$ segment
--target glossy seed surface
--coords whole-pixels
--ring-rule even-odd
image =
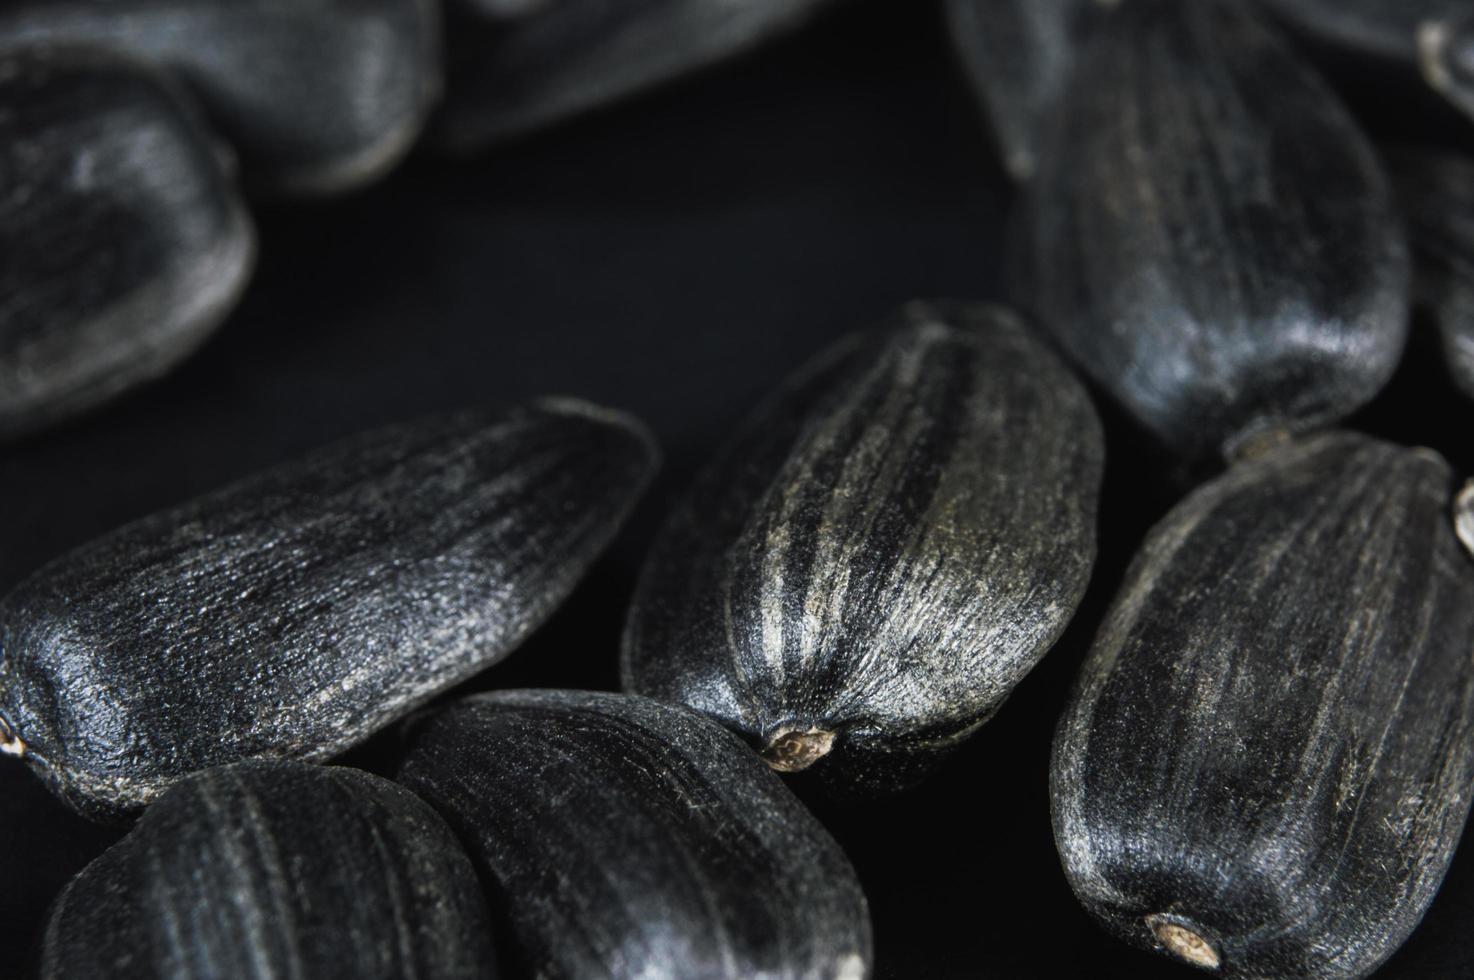
[[[235,303],[250,276],[256,237],[248,217],[187,97],[165,77],[140,64],[96,51],[0,52],[0,354],[0,439],[28,434],[93,407],[167,372],[204,343]]]
[[[1101,426],[1082,386],[1014,314],[1000,307],[918,302],[907,306],[887,328],[845,340],[802,370],[753,415],[697,482],[662,531],[642,574],[625,635],[623,674],[626,689],[693,707],[741,733],[781,771],[818,765],[838,780],[877,786],[908,782],[987,719],[1065,629],[1086,586],[1095,555],[1096,507],[1103,457]]]
[[[1150,533],[1095,641],[1057,733],[1051,775],[1055,835],[1067,876],[1081,902],[1108,930],[1123,940],[1235,978],[1347,978],[1367,976],[1408,937],[1438,889],[1465,822],[1474,776],[1474,562],[1457,538],[1452,512],[1456,483],[1448,464],[1429,449],[1406,449],[1351,433],[1328,433],[1267,451],[1194,492]]]
[[[201,99],[215,124],[237,149],[250,184],[272,191],[305,194],[342,192],[380,176],[407,152],[441,91],[439,11],[430,0],[99,0],[10,0],[0,8],[0,45],[81,44],[108,47],[175,70]]]
[[[551,0],[545,3],[451,0],[448,12],[448,96],[437,126],[439,143],[452,151],[471,151],[559,122],[740,54],[773,37],[801,26],[835,0],[620,0]]]
[[[947,0],[944,7],[951,40],[991,126],[1006,170],[1016,181],[1031,179],[1036,169],[1043,121],[1064,88],[1075,61],[1083,18],[1090,12],[1092,0]]]
[[[518,975],[556,977],[817,980],[861,980],[869,974],[871,943],[867,905],[850,864],[835,842],[768,768],[730,732],[684,709],[633,696],[562,691],[513,691],[474,696],[416,720],[400,781],[440,811],[465,844],[492,890],[494,908],[514,924]]]
[[[394,783],[356,770],[283,761],[257,761],[201,772],[176,785],[153,805],[130,833],[75,877],[54,906],[45,941],[42,980],[95,977],[173,980],[207,977],[485,980],[495,976],[489,915],[471,863],[447,826],[428,806]]]
[[[9,733],[2,747],[27,761],[72,805],[95,817],[146,804],[177,778],[199,769],[263,755],[321,760],[362,740],[437,693],[506,656],[553,611],[608,543],[652,474],[656,453],[646,431],[623,415],[562,399],[497,413],[479,412],[429,419],[359,436],[170,511],[137,521],[42,568],[0,602],[0,716]]]
[[[1072,358],[1164,444],[1190,460],[1210,460],[1274,430],[1300,431],[1333,423],[1370,400],[1388,380],[1400,357],[1407,332],[1409,261],[1390,189],[1374,152],[1335,95],[1245,4],[1216,0],[1124,0],[1085,45],[1022,222],[1030,305]]]
[[[1417,304],[1432,316],[1440,333],[1445,363],[1452,378],[1464,393],[1474,399],[1474,162],[1454,154],[1430,150],[1402,150],[1388,155],[1390,169],[1396,184],[1415,261],[1414,294]]]

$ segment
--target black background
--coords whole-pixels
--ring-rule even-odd
[[[667,456],[662,476],[612,551],[563,610],[529,645],[470,685],[615,688],[618,633],[639,560],[665,509],[741,414],[807,356],[914,297],[1003,298],[1006,221],[1012,198],[930,5],[858,0],[790,40],[642,99],[471,161],[445,162],[423,153],[378,187],[335,203],[258,206],[262,253],[254,285],[218,337],[172,377],[84,420],[0,451],[0,590],[50,558],[120,524],[351,432],[437,410],[556,393],[578,395],[635,412],[655,428]],[[919,791],[879,801],[814,804],[856,863],[872,903],[879,977],[1191,976],[1106,939],[1072,899],[1052,844],[1046,788],[1049,738],[1074,672],[1134,546],[1182,490],[1115,412],[1106,410],[1110,445],[1099,570],[1076,625],[992,722]],[[23,766],[0,759],[0,972],[20,973],[34,956],[48,904],[66,880],[121,832],[88,825],[53,801]],[[1422,326],[1391,390],[1353,423],[1404,442],[1434,445],[1471,472],[1473,408],[1453,393]],[[1474,977],[1474,846],[1465,846],[1425,922],[1378,977]],[[1408,126],[1407,108],[1379,86],[1360,86],[1378,107],[1372,122]],[[382,737],[346,760],[387,773],[393,766],[392,737]]]

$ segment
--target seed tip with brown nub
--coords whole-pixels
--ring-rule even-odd
[[[1165,949],[1185,962],[1202,968],[1216,970],[1221,962],[1218,953],[1209,942],[1187,927],[1162,916],[1152,915],[1146,917],[1146,922],[1156,939]]]
[[[22,757],[26,751],[26,745],[5,717],[0,715],[0,754],[9,755],[16,757]]]
[[[1471,556],[1474,556],[1474,480],[1469,480],[1456,497],[1454,508],[1454,523],[1457,536]]]
[[[834,732],[811,728],[807,730],[782,730],[771,736],[761,754],[762,758],[776,771],[788,773],[803,771],[825,756],[832,750],[836,736]]]

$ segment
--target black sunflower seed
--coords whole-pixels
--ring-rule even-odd
[[[1465,822],[1474,772],[1474,563],[1457,538],[1449,510],[1455,482],[1447,464],[1431,450],[1409,450],[1350,433],[1329,433],[1266,451],[1195,492],[1151,532],[1097,638],[1056,737],[1051,779],[1056,839],[1069,881],[1086,908],[1116,936],[1231,977],[1363,978],[1401,944],[1421,918],[1442,879]]]
[[[839,781],[880,785],[906,782],[985,721],[1063,632],[1087,583],[1095,552],[1095,517],[1103,454],[1101,427],[1083,387],[1015,316],[1002,308],[915,303],[889,329],[847,339],[800,372],[758,412],[703,475],[664,529],[647,562],[626,630],[623,671],[627,689],[691,706],[742,733],[781,771],[799,770],[829,755],[822,768]]]
[[[1424,78],[1434,90],[1467,115],[1474,119],[1474,9],[1466,3],[1454,6],[1445,16],[1425,21],[1419,25],[1418,35],[1420,63]]]
[[[1392,62],[1412,64],[1418,57],[1420,27],[1425,24],[1442,20],[1467,5],[1467,0],[1258,0],[1277,18],[1297,32],[1339,49],[1360,53]]]
[[[742,53],[779,34],[797,28],[835,0],[667,0],[554,0],[544,3],[452,0],[449,11],[448,97],[437,126],[439,142],[452,151],[465,152],[561,121]]]
[[[10,0],[0,7],[0,45],[96,44],[174,68],[200,97],[216,125],[233,142],[252,184],[293,193],[339,192],[375,179],[403,156],[419,132],[441,87],[439,6],[430,0],[95,0]]]
[[[430,714],[413,727],[401,781],[438,809],[464,842],[494,892],[492,904],[512,921],[521,974],[543,977],[671,977],[706,980],[770,977],[791,980],[862,980],[869,972],[871,944],[867,905],[851,866],[836,843],[779,780],[736,737],[685,709],[634,696],[557,691],[481,694]]]
[[[1433,317],[1441,336],[1444,358],[1453,379],[1465,393],[1474,398],[1474,162],[1456,155],[1430,150],[1399,150],[1387,155],[1405,219],[1415,259],[1414,300]]]
[[[166,372],[205,341],[234,304],[249,277],[256,249],[252,225],[185,96],[150,68],[99,52],[44,50],[0,54],[0,439],[27,433],[90,408]]]
[[[647,434],[627,418],[573,401],[549,401],[502,413],[471,413],[407,424],[353,439],[168,512],[145,518],[59,559],[30,577],[0,603],[0,711],[10,732],[4,745],[30,762],[66,801],[94,817],[146,803],[179,777],[196,770],[252,757],[286,755],[317,761],[353,745],[429,698],[506,655],[559,604],[610,539],[651,475],[655,452]]]
[[[1371,147],[1328,87],[1246,5],[1218,0],[1124,0],[1086,44],[1059,113],[1026,208],[1027,293],[1035,310],[1074,360],[1166,445],[1190,459],[1210,459],[1274,430],[1303,430],[1335,422],[1371,399],[1388,380],[1400,357],[1407,331],[1409,262],[1388,184]]]
[[[1031,178],[1037,165],[1038,145],[1043,121],[1063,90],[1074,64],[1084,17],[1092,10],[1093,0],[946,0],[944,8],[952,41],[993,130],[1006,169],[1014,179],[1022,181]]]
[[[430,808],[396,784],[355,770],[282,761],[254,761],[198,773],[175,785],[150,808],[130,833],[81,872],[57,900],[46,936],[42,977],[46,980],[87,977],[148,980],[212,977],[488,980],[495,975],[488,912],[473,867],[448,827]]]

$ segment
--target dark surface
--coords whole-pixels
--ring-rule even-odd
[[[625,694],[532,690],[480,694],[413,720],[400,781],[437,809],[463,842],[487,884],[493,912],[510,930],[503,950],[515,975],[554,978],[680,977],[684,980],[863,980],[872,960],[872,933],[866,903],[852,866],[833,839],[772,770],[735,735],[683,707]]]
[[[471,862],[450,829],[422,800],[387,780],[347,767],[260,760],[211,770],[179,782],[150,807],[136,828],[68,886],[47,929],[43,976],[57,980],[91,977],[125,980],[188,980],[201,977],[292,977],[355,980],[491,980],[496,974],[488,908]]]
[[[829,784],[890,789],[912,784],[990,716],[1065,630],[1092,573],[1104,449],[1101,425],[1084,387],[1023,319],[999,306],[914,302],[893,316],[884,328],[849,336],[798,370],[750,417],[699,478],[653,542],[629,615],[621,655],[625,689],[694,707],[742,735],[780,769],[811,769]]]
[[[1081,669],[1081,686],[1062,718],[1050,770],[1055,832],[1073,889],[1110,931],[1146,949],[1175,943],[1181,956],[1211,960],[1228,979],[1366,977],[1410,933],[1437,889],[1463,828],[1474,778],[1474,562],[1456,535],[1451,518],[1456,483],[1445,461],[1426,449],[1408,449],[1351,432],[1319,433],[1269,449],[1197,489],[1150,532]]]
[[[261,210],[262,268],[242,307],[215,341],[171,379],[95,418],[0,451],[0,587],[98,533],[344,434],[435,410],[559,391],[631,409],[653,425],[666,451],[667,469],[610,556],[539,636],[476,684],[616,687],[618,638],[636,567],[660,519],[703,459],[768,389],[819,348],[917,296],[1002,297],[1002,225],[1010,195],[965,86],[955,74],[936,12],[920,4],[861,0],[799,36],[714,74],[482,160],[449,167],[419,159],[379,188],[335,205]],[[1104,936],[1069,893],[1052,841],[1046,796],[1050,736],[1075,669],[1132,550],[1178,493],[1120,416],[1107,411],[1108,455],[1097,575],[1076,624],[990,723],[918,791],[878,801],[822,804],[818,810],[854,860],[872,905],[880,978],[1191,977]],[[90,827],[53,801],[21,764],[0,764],[0,943],[10,968],[38,934],[48,901],[114,833]],[[1474,404],[1455,395],[1422,329],[1389,392],[1356,420],[1401,441],[1437,445],[1465,475],[1474,463]],[[1379,976],[1417,980],[1474,974],[1474,845],[1459,854],[1425,922]],[[394,740],[387,737],[353,758],[382,770],[393,762]],[[1400,132],[1414,127],[1403,104],[1381,106]]]
[[[89,49],[0,52],[0,357],[0,438],[14,438],[91,409],[131,388],[163,376],[200,347],[233,308],[249,280],[256,246],[252,223],[192,100],[172,79],[129,58]]]

